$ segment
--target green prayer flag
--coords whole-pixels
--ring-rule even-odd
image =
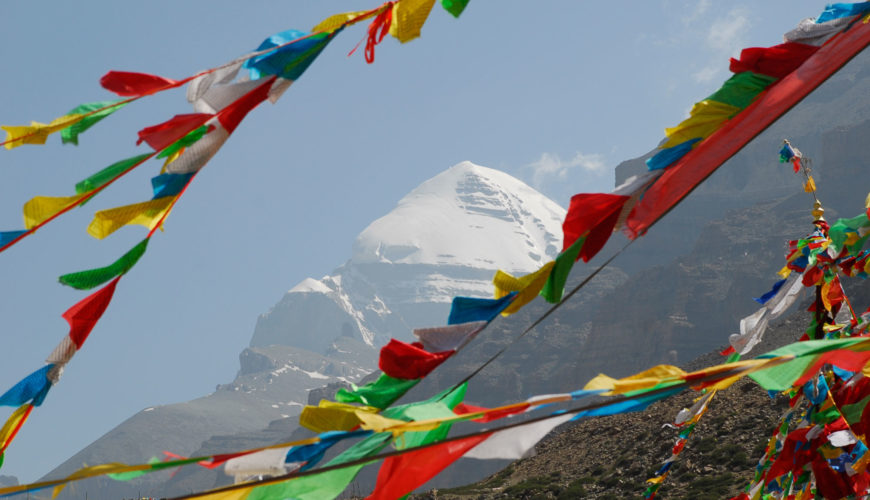
[[[579,254],[586,239],[586,236],[579,238],[567,249],[562,252],[556,257],[554,266],[540,294],[546,300],[551,303],[557,303],[561,301],[567,279],[574,264],[577,260]]]
[[[828,234],[832,241],[829,246],[834,252],[839,253],[844,246],[847,239],[851,233],[857,233],[858,229],[868,225],[868,217],[866,213],[849,219],[839,219],[830,229]],[[857,240],[854,244],[849,246],[850,253],[855,256],[862,248],[868,236],[868,234]]]
[[[458,18],[466,7],[469,1],[470,0],[441,0],[442,7],[451,14],[455,17]]]
[[[766,88],[777,80],[777,78],[751,72],[747,72],[737,73],[723,83],[721,88],[706,98],[706,99],[734,106],[741,109],[745,108]]]
[[[148,158],[151,154],[144,154],[119,161],[105,168],[76,184],[75,188],[77,194],[83,194],[98,188],[117,177],[117,176]]]
[[[465,383],[455,389],[448,389],[447,393],[443,392],[425,401],[403,405],[382,411],[384,417],[409,421],[418,421],[431,419],[451,417],[455,415],[452,410],[463,401],[468,383]],[[451,426],[448,422],[430,431],[407,432],[397,439],[395,445],[397,449],[402,449],[424,445],[446,438]]]
[[[348,390],[343,388],[338,391],[335,396],[336,401],[348,403],[356,402],[361,404],[378,408],[385,408],[400,398],[406,392],[411,388],[418,383],[420,379],[404,380],[391,377],[385,374],[381,374],[379,378],[373,382],[360,387],[352,384],[352,390]]]
[[[61,130],[61,136],[63,144],[71,143],[78,146],[78,135],[84,132],[104,118],[128,104],[117,100],[113,101],[103,101],[83,104],[73,109],[67,113],[68,115],[81,114],[85,114],[101,108],[107,108],[87,116],[72,125]]]
[[[870,395],[869,395],[858,402],[852,404],[844,405],[841,408],[843,416],[850,425],[852,425],[860,422],[864,410],[870,400]]]
[[[833,350],[849,347],[860,342],[866,342],[867,338],[847,338],[832,340],[811,340],[793,343],[759,356],[760,359],[772,358],[780,356],[791,355],[796,356],[793,360],[749,374],[750,377],[766,390],[783,391],[791,387],[796,380],[814,363],[817,355]]]
[[[77,289],[84,290],[91,289],[109,281],[117,276],[122,275],[129,271],[138,261],[145,252],[150,238],[146,238],[139,243],[113,263],[104,267],[72,273],[60,276],[59,279],[60,283]]]
[[[190,146],[199,140],[208,132],[209,128],[207,125],[203,125],[186,134],[185,136],[171,144],[162,150],[157,156],[158,159],[169,157],[181,149]]]
[[[143,470],[118,473],[112,473],[106,475],[113,480],[120,481],[126,481],[134,479],[141,476],[152,472],[157,469],[151,468]],[[158,464],[162,461],[157,457],[153,457],[146,462],[151,465]]]

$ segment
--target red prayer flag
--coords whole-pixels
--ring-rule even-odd
[[[527,403],[514,408],[505,409],[493,412],[490,412],[478,418],[471,420],[475,422],[485,423],[512,415],[526,411],[531,405]],[[453,410],[457,415],[461,415],[486,411],[489,409],[487,408],[463,403],[459,403]]]
[[[782,78],[796,69],[819,49],[819,47],[795,42],[789,42],[765,48],[759,47],[747,48],[742,50],[739,60],[731,58],[730,70],[735,73],[750,71],[778,78]]]
[[[70,327],[69,337],[79,350],[108,306],[111,300],[117,284],[121,276],[114,278],[109,284],[77,303],[63,314],[63,318],[69,323]]]
[[[395,456],[385,459],[379,471],[375,489],[366,500],[395,500],[414,490],[425,483],[478,444],[490,437],[491,433],[448,442]]]
[[[381,349],[379,361],[379,368],[387,375],[394,378],[409,380],[423,378],[452,355],[456,351],[445,351],[437,353],[431,353],[415,345],[392,339]]]
[[[836,472],[829,466],[828,462],[820,456],[812,462],[812,470],[815,477],[815,484],[817,491],[823,498],[830,499],[841,499],[854,497],[855,494],[846,478],[846,474]]]
[[[252,109],[268,98],[269,92],[273,83],[277,77],[273,75],[263,83],[218,112],[217,117],[221,124],[228,133],[232,133],[239,124]]]
[[[751,140],[831,76],[870,43],[870,24],[855,23],[847,30],[838,34],[830,40],[796,70],[759,95],[752,104],[723,124],[721,128],[672,165],[651,185],[625,223],[633,238],[643,234],[659,219],[727,160],[739,151]]]
[[[167,121],[160,124],[144,128],[138,132],[139,139],[136,145],[146,142],[156,151],[161,151],[193,130],[203,125],[215,115],[205,113],[196,113],[177,115]]]
[[[158,91],[179,86],[186,81],[179,82],[155,75],[142,73],[115,71],[110,71],[100,79],[100,83],[104,88],[121,96],[142,96],[152,94]]]
[[[837,349],[820,354],[816,359],[793,384],[793,386],[801,386],[814,377],[825,364],[832,364],[846,371],[855,372],[859,372],[870,359],[870,351],[857,352],[845,349]]]
[[[587,262],[600,250],[609,238],[618,219],[622,208],[631,197],[627,196],[604,193],[596,193],[588,194],[584,193],[573,196],[563,226],[564,237],[563,252],[567,249],[578,239],[588,232],[589,233],[578,256]]]

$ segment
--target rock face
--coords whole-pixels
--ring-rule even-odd
[[[394,210],[370,224],[354,241],[352,258],[332,274],[317,280],[309,278],[296,285],[268,312],[258,319],[251,346],[292,345],[321,353],[337,336],[352,337],[378,348],[391,338],[410,339],[411,328],[444,325],[452,297],[459,296],[489,297],[492,293],[491,277],[497,268],[511,272],[530,272],[555,256],[561,248],[561,225],[566,210],[508,174],[467,162],[463,162],[428,180],[400,200]]]

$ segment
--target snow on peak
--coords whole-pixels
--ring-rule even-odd
[[[289,293],[298,293],[311,292],[328,294],[333,291],[322,282],[309,277],[304,280],[289,290]]]
[[[370,263],[453,265],[486,269],[500,268],[516,272],[526,272],[534,270],[556,255],[561,247],[561,225],[566,211],[542,194],[508,174],[464,161],[424,182],[399,201],[396,208],[367,227],[355,240],[352,262],[359,264]]]

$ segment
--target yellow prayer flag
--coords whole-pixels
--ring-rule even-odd
[[[365,11],[347,12],[333,15],[325,19],[316,25],[311,31],[315,33],[320,32],[331,33],[342,27],[342,26],[354,24],[377,15],[379,11],[375,10],[363,16],[367,12]],[[353,19],[353,23],[348,22]]]
[[[14,433],[27,418],[32,407],[32,404],[26,403],[18,408],[14,411],[0,430],[0,450],[5,450],[8,446],[14,436]]]
[[[360,422],[361,428],[365,430],[371,430],[375,432],[384,432],[390,428],[398,428],[407,422],[405,421],[387,418],[379,414],[361,411],[357,411],[356,415]],[[393,429],[389,429],[395,434],[398,432]]]
[[[788,278],[792,271],[786,266],[784,266],[777,274],[783,278],[784,279]]]
[[[202,495],[197,497],[202,500],[245,500],[256,486],[256,484],[248,487]]]
[[[77,123],[87,116],[84,114],[67,114],[69,115],[64,115],[53,120],[46,126],[49,134],[60,131]]]
[[[46,142],[48,135],[64,129],[82,120],[86,116],[81,114],[72,114],[70,115],[64,115],[54,120],[48,124],[32,121],[29,126],[0,126],[0,127],[7,132],[5,148],[10,149],[26,144],[42,145]]]
[[[674,127],[664,129],[668,141],[660,148],[670,148],[692,139],[699,138],[703,139],[709,136],[731,117],[741,110],[737,107],[711,100],[705,100],[695,104],[690,113],[690,117]]]
[[[665,475],[653,477],[646,480],[647,483],[658,484],[662,483],[666,478],[667,477],[667,473],[663,474]]]
[[[31,122],[31,126],[0,126],[7,133],[5,148],[10,149],[26,144],[40,145],[45,144],[50,131],[46,125],[36,122]]]
[[[822,286],[821,292],[820,293],[824,308],[828,311],[831,311],[832,305],[828,296],[833,282],[825,282]]]
[[[23,207],[24,227],[29,230],[37,226],[63,210],[76,203],[83,195],[75,195],[66,197],[51,197],[37,196],[26,202]]]
[[[429,15],[434,4],[435,0],[403,0],[394,4],[393,11],[393,17],[389,32],[394,37],[398,39],[401,43],[405,43],[420,36],[421,30]]]
[[[91,466],[88,466],[78,470],[66,478],[67,481],[121,472],[126,472],[130,470],[143,470],[147,467],[140,466],[132,467],[122,463],[108,463]],[[52,494],[52,499],[56,498],[68,483],[64,482],[54,487]]]
[[[808,178],[806,182],[804,187],[804,191],[808,193],[811,193],[816,191],[816,186],[814,180],[812,176],[808,176]]]
[[[587,383],[583,390],[595,390],[606,389],[610,391],[604,395],[620,394],[640,389],[653,387],[665,381],[670,381],[683,378],[687,373],[678,367],[670,365],[658,365],[634,375],[620,379],[616,379],[603,374],[599,374]]]
[[[175,161],[185,151],[186,147],[180,147],[177,151],[166,158],[160,172],[161,174],[165,174],[167,170],[167,166],[171,163]]]
[[[556,262],[550,261],[538,270],[533,273],[517,278],[503,271],[498,270],[493,278],[493,283],[495,286],[495,298],[500,298],[505,296],[512,292],[518,292],[517,296],[512,302],[501,314],[507,316],[516,312],[537,297],[539,293],[546,283]]]
[[[299,418],[299,424],[304,427],[318,433],[330,431],[348,431],[359,425],[360,421],[356,414],[357,410],[369,413],[376,413],[380,410],[376,408],[367,406],[358,406],[325,400],[321,400],[317,407],[309,405],[304,408]]]
[[[176,197],[170,196],[148,201],[114,208],[97,212],[88,228],[88,233],[99,240],[104,238],[125,225],[136,224],[144,226],[151,230],[155,227],[170,209]]]

